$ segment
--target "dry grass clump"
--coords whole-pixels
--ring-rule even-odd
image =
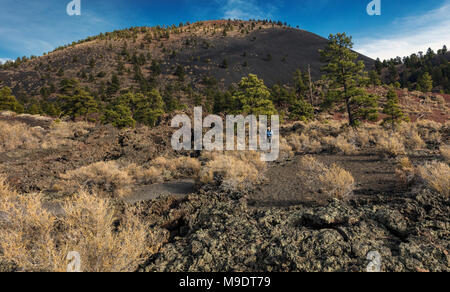
[[[133,182],[133,179],[127,171],[121,168],[117,162],[113,161],[107,162],[98,162],[60,175],[62,180],[59,186],[55,186],[57,191],[59,189],[69,194],[77,192],[80,189],[87,189],[93,192],[103,195],[111,195],[121,197],[126,196],[130,191],[130,186]]]
[[[446,196],[450,196],[450,166],[445,163],[434,161],[418,167],[418,174],[425,182],[428,186],[441,194]]]
[[[201,169],[198,180],[203,184],[220,184],[224,189],[234,191],[244,191],[250,188],[254,185],[261,182],[264,178],[264,171],[267,163],[261,161],[259,152],[246,151],[244,152],[208,153],[209,161]]]
[[[411,162],[409,158],[406,156],[397,159],[397,166],[395,171],[396,175],[400,178],[404,185],[408,185],[412,183],[415,177],[415,171],[416,173],[414,166]]]
[[[393,157],[406,154],[406,150],[402,139],[396,133],[392,133],[390,134],[386,132],[382,132],[377,138],[376,145],[377,148],[380,153],[380,154],[385,155],[391,156]]]
[[[4,180],[0,178],[0,238],[0,263],[7,264],[17,271],[49,271],[62,272],[67,270],[68,265],[67,256],[70,251],[75,251],[79,253],[81,258],[81,271],[88,272],[108,271],[106,272],[134,271],[150,257],[161,245],[153,243],[154,239],[147,223],[141,218],[139,210],[130,207],[118,218],[109,200],[82,192],[70,201],[64,202],[63,207],[66,215],[59,218],[51,214],[42,204],[42,196],[38,194],[21,195],[11,190],[5,185]]]
[[[59,147],[66,146],[73,146],[75,142],[72,140],[75,138],[87,134],[89,129],[93,128],[95,125],[84,122],[56,122],[52,124],[52,125],[48,133],[39,146],[43,149],[55,149]]]
[[[163,174],[161,170],[161,169],[155,167],[145,168],[141,166],[139,166],[133,163],[123,167],[123,171],[127,173],[128,175],[129,176],[133,178],[135,183],[142,184],[152,184],[156,183],[163,182]]]
[[[0,152],[4,152],[19,149],[29,149],[38,148],[41,140],[44,135],[42,128],[32,128],[25,124],[21,123],[12,123],[0,121]]]
[[[331,146],[339,152],[349,155],[354,154],[357,150],[357,148],[355,144],[348,141],[346,136],[340,134],[337,138],[329,137],[328,138],[324,140],[324,142]]]
[[[325,199],[331,199],[335,198],[341,200],[348,198],[349,195],[351,195],[355,188],[355,181],[351,173],[334,164],[332,166],[328,167],[313,157],[309,156],[306,156],[301,159],[301,170],[298,174],[304,182],[307,191]]]
[[[163,157],[159,157],[155,159],[149,164],[153,167],[161,171],[163,178],[167,180],[174,178],[197,177],[201,167],[201,163],[196,159],[182,156],[177,158],[170,159]]]
[[[166,180],[191,177],[197,177],[201,167],[200,162],[196,159],[186,157],[182,157],[171,159],[167,159],[162,156],[152,161],[148,168],[134,164],[129,164],[118,161],[98,162],[78,169],[72,170],[60,175],[61,180],[53,186],[53,190],[67,194],[72,194],[81,189],[85,189],[103,196],[118,197],[124,197],[130,194],[133,185],[140,184],[152,184],[162,182]]]
[[[399,134],[403,139],[405,147],[409,150],[418,150],[426,148],[426,144],[421,137],[419,133],[418,129],[416,125],[411,123],[401,123],[403,124],[399,125],[398,132]]]
[[[45,130],[40,127],[31,127],[26,124],[18,122],[8,122],[0,121],[0,152],[11,151],[19,149],[24,149],[28,150],[37,149],[55,149],[62,146],[73,146],[75,142],[72,138],[83,135],[88,133],[88,129],[94,127],[95,125],[82,122],[72,123],[61,122],[57,123],[53,123],[49,130]],[[39,121],[39,118],[45,119],[46,118],[37,116],[33,118]]]
[[[447,163],[450,163],[450,145],[444,145],[440,147],[440,152],[442,156],[443,156]]]
[[[311,138],[303,133],[301,135],[295,134],[291,134],[287,139],[288,142],[292,149],[297,152],[308,153],[318,153],[322,151],[322,147],[321,143],[317,140],[313,138]]]
[[[282,138],[280,138],[280,157],[281,159],[285,159],[293,157],[295,154],[293,150],[293,148],[287,140],[288,139]]]
[[[421,120],[417,122],[416,123],[416,127],[417,125],[418,132],[421,137],[427,144],[434,145],[440,145],[442,141],[442,137],[440,131],[442,124],[433,121],[427,120]]]

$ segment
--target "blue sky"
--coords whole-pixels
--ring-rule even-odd
[[[81,0],[82,16],[67,16],[66,7],[70,0],[0,0],[0,62],[20,56],[41,55],[59,46],[103,32],[134,26],[150,26],[202,20],[236,18],[244,19],[255,18],[268,18],[285,21],[290,24],[326,37],[331,33],[346,32],[354,37],[355,49],[371,57],[387,58],[406,55],[419,51],[425,51],[429,46],[436,50],[446,44],[450,47],[450,0],[381,0],[382,8],[382,16],[369,16],[366,12],[366,7],[371,0],[186,0]]]

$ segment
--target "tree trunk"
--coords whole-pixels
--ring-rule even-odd
[[[311,105],[315,106],[314,105],[313,99],[312,86],[311,71],[310,65],[308,65],[309,82],[310,95],[310,99]]]
[[[344,82],[344,94],[347,110],[349,122],[350,126],[354,127],[355,126],[355,122],[353,118],[352,112],[351,111],[350,102],[350,98],[348,96],[348,91],[346,82]]]

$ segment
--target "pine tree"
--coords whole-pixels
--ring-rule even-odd
[[[140,98],[136,102],[136,111],[134,115],[135,120],[139,122],[148,126],[153,127],[157,125],[161,117],[164,113],[165,104],[163,99],[161,95],[158,90],[154,89],[145,96],[140,95]]]
[[[387,116],[383,121],[383,125],[390,124],[393,130],[395,126],[403,121],[409,121],[409,118],[403,112],[399,104],[399,101],[397,93],[392,87],[388,92],[387,97],[387,101],[383,109],[383,113],[387,115]]]
[[[370,84],[374,85],[372,86],[377,86],[381,85],[381,81],[379,76],[377,72],[378,71],[372,70],[369,73]]]
[[[417,88],[418,91],[421,91],[425,93],[427,92],[431,92],[433,88],[433,81],[431,75],[427,72],[425,72],[419,79],[418,81]]]
[[[83,90],[77,90],[78,92],[73,96],[65,96],[61,97],[63,104],[63,110],[64,114],[70,116],[74,121],[78,117],[82,116],[86,122],[88,115],[93,113],[98,112],[98,108],[99,106],[97,102],[87,91]]]
[[[305,83],[304,82],[304,77],[300,69],[297,69],[295,73],[294,74],[294,85],[296,93],[299,96],[304,96],[307,90],[307,87]]]
[[[328,44],[325,49],[320,51],[321,55],[321,59],[326,65],[322,69],[330,83],[329,98],[332,103],[344,103],[347,111],[350,126],[357,126],[362,119],[374,119],[377,104],[375,96],[369,95],[360,86],[368,80],[364,76],[364,63],[361,61],[357,61],[358,55],[351,50],[353,46],[351,37],[347,37],[345,33],[330,36]]]
[[[12,95],[12,90],[8,87],[4,87],[0,89],[0,110],[6,110],[13,111],[17,113],[22,113],[24,112],[24,108],[16,99],[14,95]]]
[[[185,69],[182,65],[178,65],[175,73],[175,76],[178,76],[179,80],[179,81],[183,82],[185,79],[185,74],[186,76]]]
[[[269,90],[262,79],[259,79],[255,74],[249,74],[248,77],[243,77],[238,86],[238,88],[233,94],[233,98],[236,102],[237,107],[238,107],[235,111],[236,113],[260,115],[269,115],[267,116],[278,114],[270,98],[271,95]]]
[[[110,109],[106,110],[104,115],[102,118],[102,122],[106,124],[111,124],[116,127],[120,129],[128,127],[134,127],[136,122],[135,121],[132,116],[132,113],[129,107],[125,105],[119,104],[114,106]]]
[[[314,118],[314,110],[313,106],[309,103],[304,101],[305,100],[299,99],[301,100],[297,100],[289,109],[290,113],[290,118],[302,121],[306,121],[310,120]]]

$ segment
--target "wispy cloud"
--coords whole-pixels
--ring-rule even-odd
[[[27,1],[2,0],[2,9],[0,9],[0,38],[3,40],[0,43],[0,51],[2,56],[12,58],[34,55],[40,55],[45,52],[51,51],[60,45],[64,45],[91,35],[93,30],[104,31],[110,30],[113,26],[107,18],[99,17],[97,10],[97,6],[82,6],[84,10],[82,16],[68,16],[66,13],[66,5],[69,1],[50,0],[37,2]]]
[[[400,56],[406,56],[421,51],[425,51],[429,48],[436,50],[442,48],[444,44],[450,45],[450,1],[446,1],[440,8],[428,12],[421,15],[411,16],[397,19],[391,23],[389,27],[391,31],[396,31],[392,33],[384,31],[378,35],[371,37],[360,39],[354,48],[358,51],[372,58],[388,59]]]
[[[226,0],[226,2],[222,9],[223,11],[223,18],[226,19],[261,19],[272,18],[274,14],[278,9],[276,3],[261,3],[257,0]]]

